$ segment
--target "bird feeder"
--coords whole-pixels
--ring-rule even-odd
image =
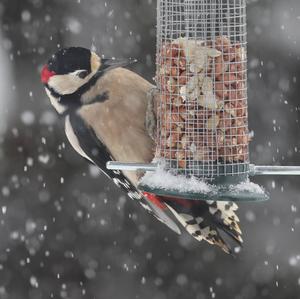
[[[155,162],[147,164],[108,162],[109,169],[143,170],[147,172],[139,186],[141,190],[162,196],[201,200],[251,201],[268,200],[268,195],[257,185],[249,182],[249,175],[266,174],[298,174],[298,167],[255,166],[249,162],[249,143],[252,137],[249,133],[248,124],[247,81],[247,53],[246,0],[158,0],[157,19],[157,60],[156,81],[158,90],[157,113],[157,124]]]

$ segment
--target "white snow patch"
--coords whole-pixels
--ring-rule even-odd
[[[34,159],[30,157],[28,157],[26,161],[27,166],[32,167],[34,163]]]
[[[68,28],[71,32],[71,33],[76,34],[80,34],[82,30],[82,25],[79,21],[79,20],[73,17],[69,17],[68,19],[67,17],[66,24]]]
[[[293,267],[299,266],[300,262],[299,264],[300,259],[300,255],[296,255],[298,256],[291,256],[289,259],[289,265]]]
[[[7,207],[6,206],[2,206],[1,211],[2,209],[2,213],[4,216],[7,212]]]
[[[35,276],[31,276],[30,279],[30,283],[32,287],[37,288],[38,288],[39,285],[38,282],[37,278]]]
[[[40,154],[38,157],[38,161],[43,164],[48,164],[48,163],[50,160],[50,156],[47,154]]]
[[[265,194],[265,190],[260,186],[252,182],[248,179],[248,180],[237,185],[233,185],[231,186],[231,190],[234,192],[253,192],[259,194]]]
[[[13,240],[15,240],[19,239],[20,235],[18,231],[12,231],[10,234],[10,238]]]
[[[26,10],[24,10],[23,12],[22,10],[21,17],[23,22],[29,22],[31,19],[31,15],[30,11]]]
[[[24,125],[28,125],[28,126],[33,124],[35,121],[35,116],[32,111],[24,111],[21,115],[21,121],[22,121]]]
[[[249,210],[250,211],[247,211],[245,216],[246,216],[247,221],[251,222],[255,222],[256,218],[256,217],[253,211]]]
[[[94,165],[90,165],[89,168],[89,173],[92,178],[96,178],[99,177],[99,176],[101,173],[100,169],[96,166]]]
[[[33,220],[29,219],[26,221],[25,228],[26,232],[29,234],[33,234],[35,231],[37,227],[37,225]]]
[[[214,191],[214,187],[201,180],[194,177],[187,178],[186,176],[180,175],[175,175],[170,172],[163,169],[163,165],[160,165],[155,172],[148,172],[141,178],[140,183],[148,186],[152,188],[157,188],[167,190],[171,190],[183,192],[204,193],[206,194]]]
[[[223,191],[223,185],[215,185],[205,181],[199,178],[193,177],[187,177],[183,175],[176,175],[170,171],[165,170],[165,162],[162,160],[154,160],[153,162],[158,164],[157,169],[153,172],[148,172],[140,179],[139,184],[146,185],[154,189],[160,189],[172,191],[187,192],[193,193],[212,194],[216,194]],[[254,183],[247,179],[247,180],[236,185],[230,185],[229,190],[233,193],[247,192],[252,193],[261,194],[265,194],[265,190],[260,186]]]
[[[1,192],[2,190],[2,195],[6,197],[10,195],[10,190],[7,186],[3,186]]]
[[[40,118],[40,123],[44,125],[54,125],[57,120],[57,117],[55,113],[51,111],[47,111],[43,112]]]

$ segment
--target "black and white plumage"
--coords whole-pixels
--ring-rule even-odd
[[[188,232],[199,241],[203,239],[222,248],[226,253],[231,253],[230,246],[225,242],[220,233],[224,232],[240,245],[242,241],[238,218],[235,213],[237,206],[230,203],[178,200],[167,198],[163,198],[136,190],[140,174],[136,172],[126,172],[114,171],[106,169],[106,161],[117,160],[124,162],[133,162],[148,163],[153,160],[154,152],[153,140],[149,135],[145,125],[147,111],[149,104],[148,96],[154,86],[132,71],[122,68],[132,62],[128,60],[101,59],[97,54],[86,49],[77,47],[71,47],[59,51],[52,56],[42,71],[41,78],[51,102],[56,110],[65,120],[65,129],[67,137],[74,149],[82,156],[97,166],[132,198],[138,201],[157,218],[164,223],[174,231],[180,233],[176,220],[185,227]]]

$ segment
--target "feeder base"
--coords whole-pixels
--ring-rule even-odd
[[[259,186],[253,183],[250,183],[253,188],[240,188],[242,183],[249,184],[247,181],[248,177],[246,175],[243,180],[236,180],[234,176],[224,176],[221,180],[219,176],[217,181],[210,185],[212,191],[205,193],[189,191],[182,192],[177,190],[170,190],[162,188],[152,187],[146,184],[139,184],[138,187],[139,190],[157,195],[164,197],[168,197],[186,199],[192,200],[215,201],[221,201],[244,202],[258,202],[265,201],[269,200],[269,195]]]

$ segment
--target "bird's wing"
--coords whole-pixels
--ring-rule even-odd
[[[119,187],[123,189],[131,199],[138,200],[143,207],[149,212],[175,232],[180,234],[180,230],[173,220],[166,214],[162,208],[151,201],[148,197],[143,195],[124,175],[121,171],[115,170],[110,170],[106,168],[106,162],[114,160],[114,159],[105,144],[100,141],[91,127],[87,125],[83,118],[75,112],[69,115],[69,120],[71,124],[73,131],[77,138],[81,150],[88,158],[91,161],[107,176]]]

